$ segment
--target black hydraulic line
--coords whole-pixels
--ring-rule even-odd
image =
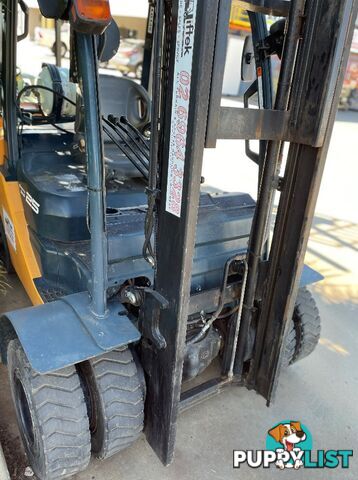
[[[224,307],[225,297],[225,293],[227,288],[227,284],[230,271],[230,268],[234,262],[242,261],[242,255],[236,255],[228,260],[225,265],[224,271],[220,293],[220,297],[217,309],[212,315],[208,321],[203,327],[199,333],[190,339],[187,343],[188,345],[195,343],[199,341],[204,337],[206,333],[213,324],[220,316]]]
[[[235,326],[233,340],[233,346],[231,354],[230,363],[228,374],[228,379],[232,380],[234,376],[234,369],[238,343],[238,339],[241,322],[243,310],[244,300],[246,291],[246,287],[248,274],[248,267],[247,258],[241,262],[244,266],[240,297],[239,303],[239,307],[235,318],[234,325]]]
[[[37,98],[38,102],[39,110],[42,116],[43,121],[50,124],[55,128],[64,133],[72,133],[67,130],[56,125],[49,117],[45,115],[40,105],[40,102],[38,96],[35,92],[37,90],[43,90],[48,91],[54,94],[54,96],[58,96],[62,98],[74,106],[77,104],[67,97],[62,93],[55,90],[49,87],[44,86],[40,85],[27,85],[18,93],[16,101],[16,107],[18,116],[23,124],[27,123],[22,111],[21,106],[21,97],[28,91],[32,91]]]
[[[266,242],[268,223],[270,219],[277,179],[281,165],[283,142],[268,142],[267,151],[262,173],[259,194],[251,231],[247,257],[248,265],[248,272],[247,285],[244,303],[244,307],[238,341],[235,373],[241,376],[245,352],[245,348],[254,306],[259,266],[262,257],[264,246]],[[301,24],[305,0],[292,0],[288,22],[288,29],[285,37],[284,50],[275,103],[275,110],[287,110],[289,101],[295,61],[301,30]]]
[[[154,46],[155,59],[154,74],[152,92],[152,125],[151,148],[150,147],[151,154],[149,184],[150,189],[155,190],[157,186],[157,177],[159,142],[160,111],[161,101],[160,103],[161,81],[162,53],[163,31],[163,0],[157,0],[156,23]]]
[[[120,122],[128,127],[131,131],[137,135],[139,140],[141,140],[143,145],[145,146],[146,150],[150,151],[150,144],[148,138],[143,135],[133,124],[131,124],[125,116],[121,116],[120,118]]]
[[[148,208],[145,223],[145,239],[143,247],[143,257],[153,266],[155,266],[155,252],[151,242],[153,234],[156,202],[157,198],[157,180],[159,160],[160,124],[161,96],[162,62],[163,29],[164,25],[164,0],[157,0],[155,20],[154,49],[153,75],[152,88],[152,102],[151,125],[152,125],[150,151],[149,178],[147,191],[148,199]]]
[[[218,321],[220,319],[224,319],[230,317],[239,310],[240,305],[238,304],[235,305],[235,306],[228,311],[223,313],[217,317]],[[189,324],[189,321],[188,322]]]

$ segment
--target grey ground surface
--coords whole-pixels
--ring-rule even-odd
[[[179,418],[176,457],[172,466],[164,468],[143,438],[128,450],[105,462],[93,461],[89,469],[81,475],[75,476],[75,480],[144,480],[235,479],[276,479],[281,476],[308,479],[358,479],[358,281],[357,249],[358,245],[358,201],[356,184],[358,177],[358,113],[338,113],[334,134],[307,254],[307,263],[325,274],[325,280],[312,288],[323,319],[322,338],[317,349],[311,357],[292,367],[282,375],[275,403],[268,409],[261,397],[244,389],[233,388],[185,413]],[[266,433],[275,423],[288,418],[301,421],[311,430],[315,449],[356,449],[350,470],[306,470],[281,472],[273,468],[269,470],[243,468],[239,470],[232,470],[232,449],[264,449]],[[220,142],[216,152],[210,150],[206,155],[204,173],[207,183],[224,190],[247,190],[255,193],[254,177],[255,172],[241,154],[242,150],[231,142]],[[0,436],[15,479],[22,480],[27,463],[20,444],[9,393],[6,369],[0,365]],[[8,279],[12,286],[5,297],[0,297],[0,312],[28,305],[28,299],[15,276]]]

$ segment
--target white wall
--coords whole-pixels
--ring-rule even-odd
[[[110,0],[112,15],[129,17],[146,18],[148,13],[148,0]]]
[[[113,15],[118,16],[130,17],[145,18],[147,17],[148,9],[148,0],[110,0],[111,10]],[[24,0],[29,8],[38,8],[38,4],[37,0]]]

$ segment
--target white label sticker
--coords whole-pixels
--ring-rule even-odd
[[[6,236],[14,250],[15,252],[16,250],[16,238],[14,225],[5,209],[3,207],[3,221],[5,233]]]
[[[175,64],[172,107],[168,175],[168,182],[166,196],[166,211],[180,218],[181,214],[183,183],[187,138],[188,118],[191,87],[191,80],[196,19],[197,5],[197,0],[179,0]]]
[[[40,204],[32,197],[30,193],[26,191],[22,185],[19,186],[20,192],[21,196],[22,195],[26,202],[34,212],[35,214],[39,214]]]
[[[151,6],[149,10],[148,23],[147,31],[150,35],[153,34],[154,24],[155,9],[154,6]]]

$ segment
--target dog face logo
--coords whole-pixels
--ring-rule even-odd
[[[295,421],[291,421],[288,423],[282,423],[269,430],[268,434],[273,437],[275,441],[281,444],[285,448],[276,449],[276,453],[282,453],[285,451],[289,452],[293,452],[299,457],[292,463],[285,463],[281,458],[276,462],[276,466],[281,469],[288,468],[292,468],[299,469],[303,464],[300,454],[301,450],[297,445],[301,442],[303,442],[306,440],[307,436],[302,427],[300,422]]]
[[[353,457],[353,450],[336,449],[324,450],[313,450],[313,442],[312,435],[308,427],[301,422],[286,419],[282,420],[266,432],[266,448],[261,450],[246,449],[233,451],[233,468],[239,468],[244,464],[254,469],[261,468],[268,469],[275,466],[282,470],[290,469],[297,470],[303,468],[307,469],[340,468],[349,469],[350,458]]]
[[[297,444],[306,440],[306,435],[301,426],[300,422],[291,421],[290,423],[280,424],[275,427],[268,432],[275,440],[277,442],[281,443],[287,451],[292,451]]]

